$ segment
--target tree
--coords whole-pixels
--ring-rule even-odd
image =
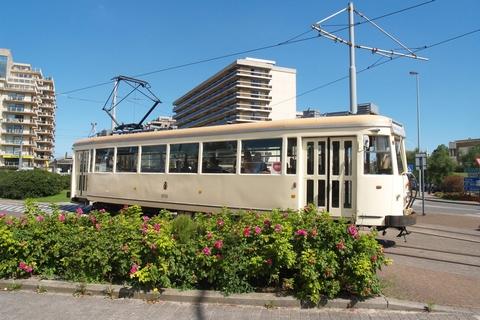
[[[449,151],[448,147],[442,144],[437,147],[430,156],[428,160],[428,170],[430,179],[435,185],[440,186],[446,176],[450,175],[455,169],[455,163],[453,159],[449,155]]]
[[[480,144],[469,149],[469,151],[465,154],[461,156],[461,160],[464,167],[465,168],[471,168],[476,166],[476,159],[480,157]]]

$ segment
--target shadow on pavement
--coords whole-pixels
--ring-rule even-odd
[[[377,239],[377,242],[383,246],[384,248],[388,248],[395,247],[396,243],[395,241],[391,240],[381,239]]]

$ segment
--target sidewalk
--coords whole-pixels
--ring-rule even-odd
[[[312,308],[308,309],[300,308],[280,308],[269,305],[260,306],[230,305],[210,303],[187,303],[163,301],[147,301],[136,299],[111,299],[103,297],[83,295],[75,297],[70,294],[36,293],[32,291],[19,291],[9,292],[1,291],[0,296],[0,315],[3,320],[16,320],[20,319],[41,320],[68,319],[72,320],[101,319],[128,320],[143,319],[176,320],[242,319],[249,320],[290,319],[294,320],[307,319],[329,320],[333,319],[376,320],[401,320],[405,319],[446,320],[478,320],[479,313],[449,312],[434,311],[429,313],[422,311],[395,311],[364,309]]]

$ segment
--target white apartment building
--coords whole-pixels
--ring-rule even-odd
[[[239,123],[265,121],[281,119],[294,119],[296,115],[296,70],[277,66],[275,61],[247,58],[237,60],[203,82],[175,101],[173,109],[177,127],[182,128],[217,125],[231,123]]]
[[[44,77],[41,70],[32,68],[30,64],[14,62],[10,50],[0,48],[0,166],[48,168],[49,162],[52,158],[54,149],[55,117],[56,103],[54,82],[52,78]]]

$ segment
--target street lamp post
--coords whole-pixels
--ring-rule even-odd
[[[417,143],[418,153],[421,153],[420,144],[420,125],[419,102],[419,73],[415,71],[410,71],[409,74],[415,76],[416,82],[416,103],[417,125]],[[420,168],[419,173],[420,187],[422,198],[422,215],[425,215],[424,204],[424,169],[425,163],[423,161],[427,159],[423,157],[420,157]]]

